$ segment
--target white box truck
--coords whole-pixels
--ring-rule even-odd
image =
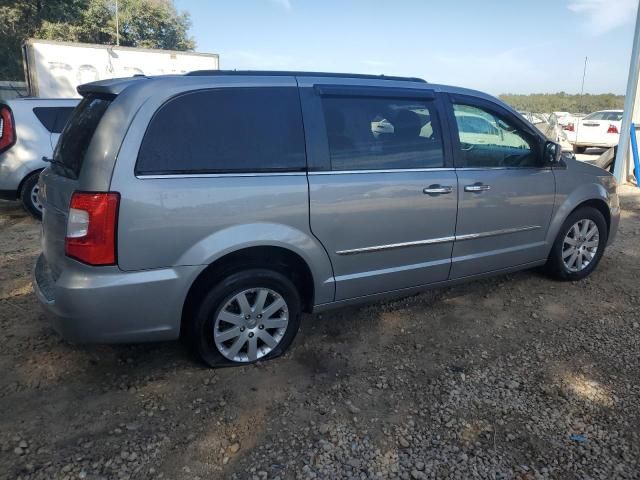
[[[81,84],[103,79],[141,75],[180,74],[195,70],[219,70],[219,56],[214,54],[91,44],[28,39],[23,46],[23,53],[26,79],[30,96],[49,98],[70,98],[79,96],[75,88]]]

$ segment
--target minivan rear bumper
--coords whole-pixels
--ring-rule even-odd
[[[77,269],[64,269],[55,280],[43,254],[37,259],[33,272],[33,283],[35,294],[50,318],[55,329],[66,339],[75,343],[128,343],[178,339],[183,305],[190,285],[199,272],[199,267],[192,266],[131,272],[124,272],[115,267],[89,267],[77,262]]]

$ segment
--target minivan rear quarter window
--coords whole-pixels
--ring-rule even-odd
[[[85,97],[76,107],[63,130],[53,154],[52,168],[59,174],[73,178],[78,178],[88,147],[102,117],[112,101],[112,97],[90,94]]]
[[[304,137],[299,96],[296,87],[267,87],[263,88],[229,88],[211,89],[185,93],[170,100],[158,110],[152,119],[143,139],[136,166],[136,174],[144,175],[255,172],[301,171],[306,168]]]

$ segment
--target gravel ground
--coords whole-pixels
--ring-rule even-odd
[[[590,280],[572,284],[555,282],[530,271],[433,291],[402,300],[306,317],[290,353],[274,361],[241,368],[210,370],[199,365],[179,343],[120,346],[69,346],[49,327],[32,294],[29,275],[39,244],[39,226],[13,204],[0,203],[0,372],[0,479],[278,479],[392,478],[591,479],[640,478],[640,193],[630,188],[623,189],[623,218],[618,238]]]

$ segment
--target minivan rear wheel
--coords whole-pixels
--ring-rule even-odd
[[[291,281],[280,273],[264,269],[249,269],[229,275],[212,288],[204,297],[197,307],[189,329],[189,339],[196,353],[204,362],[213,367],[241,365],[274,358],[285,352],[292,342],[299,328],[301,313],[301,303],[299,293]]]
[[[597,266],[604,252],[608,237],[608,231],[605,218],[600,211],[592,207],[582,207],[571,213],[564,222],[556,238],[546,265],[546,271],[556,278],[569,281],[581,280],[589,275]]]
[[[22,185],[20,193],[20,198],[24,208],[35,218],[40,220],[42,218],[43,208],[38,197],[39,190],[38,181],[40,172],[35,172],[25,179]]]

